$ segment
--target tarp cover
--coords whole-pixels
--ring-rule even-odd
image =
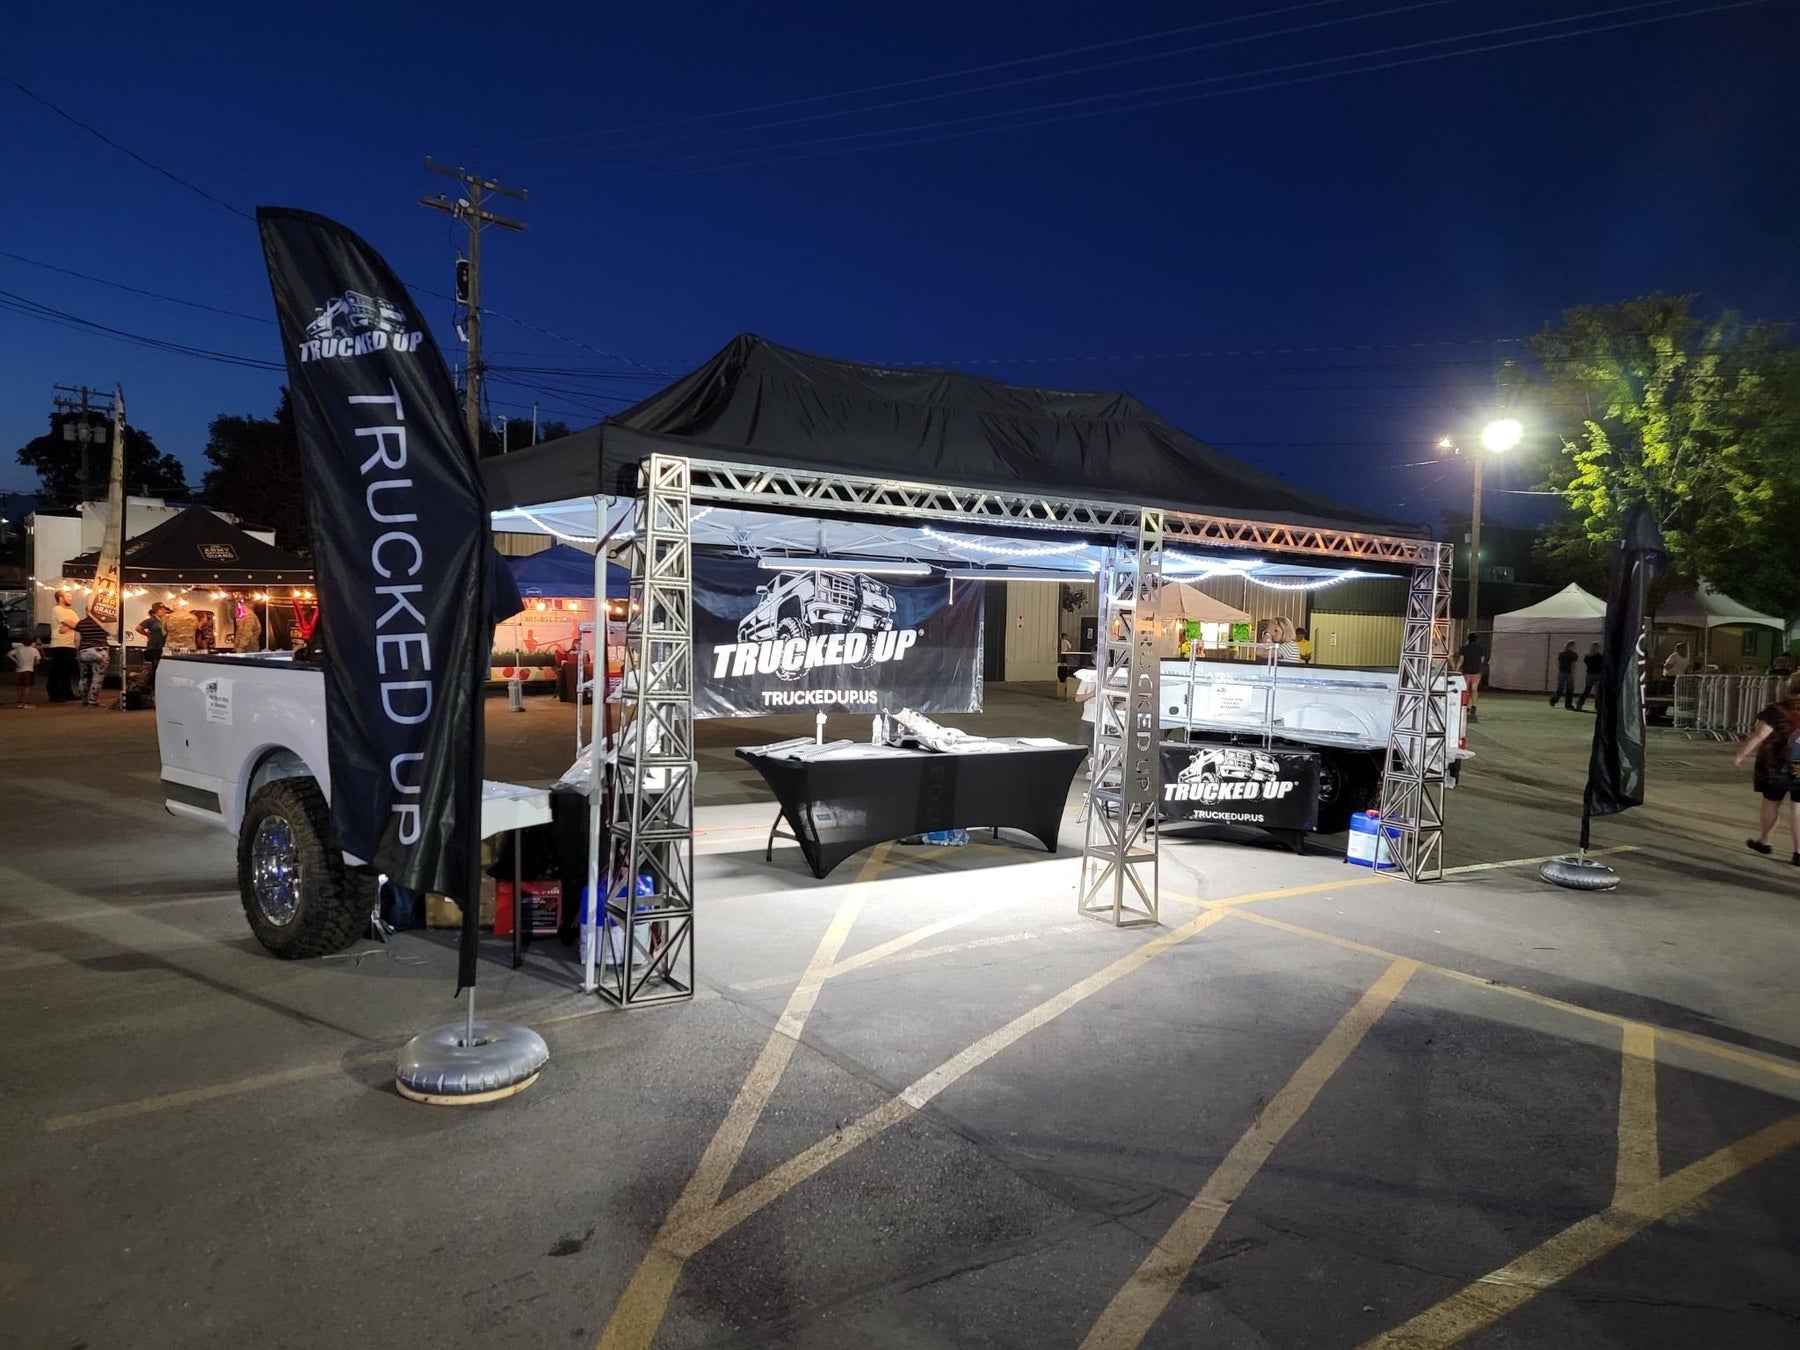
[[[1175,427],[1127,393],[1062,391],[1013,386],[955,371],[884,368],[815,356],[745,334],[732,341],[708,363],[637,405],[590,429],[482,463],[487,499],[494,510],[596,495],[635,496],[637,463],[653,453],[920,482],[1149,506],[1259,521],[1412,536],[1426,533],[1310,493],[1227,455]]]
[[[507,560],[507,566],[523,598],[591,598],[594,590],[594,556],[567,544],[557,544],[536,553]],[[616,563],[608,563],[606,589],[610,598],[626,598],[629,594],[629,571]]]
[[[192,506],[150,530],[124,542],[124,583],[140,582],[189,586],[221,585],[242,586],[307,584],[314,577],[311,565],[295,555],[258,539],[209,510]],[[69,578],[93,577],[98,549],[64,562],[62,575]]]

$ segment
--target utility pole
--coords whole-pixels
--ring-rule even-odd
[[[480,239],[483,228],[492,225],[518,232],[526,228],[522,222],[493,214],[485,209],[486,196],[493,194],[524,202],[530,200],[527,191],[508,188],[496,181],[483,178],[464,169],[437,165],[427,156],[425,168],[459,181],[464,193],[454,203],[443,197],[421,197],[418,204],[441,211],[464,223],[467,230],[466,270],[460,259],[457,271],[457,300],[465,306],[465,334],[467,357],[465,388],[465,420],[474,451],[480,455],[482,426],[480,395],[484,369],[481,353]]]
[[[1470,540],[1470,564],[1468,582],[1468,614],[1464,631],[1470,634],[1476,633],[1479,625],[1479,605],[1481,566],[1481,540],[1483,493],[1483,471],[1487,455],[1478,453],[1473,456],[1473,489]]]
[[[56,411],[75,420],[63,422],[63,440],[78,443],[80,447],[79,496],[77,507],[90,499],[89,445],[103,443],[109,439],[111,434],[107,424],[112,419],[113,411],[111,403],[104,394],[97,394],[92,387],[55,385],[53,403]],[[92,417],[96,414],[104,420],[97,426]]]

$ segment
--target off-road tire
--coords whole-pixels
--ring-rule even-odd
[[[1320,759],[1320,787],[1317,826],[1317,833],[1332,834],[1348,831],[1352,815],[1367,809],[1372,796],[1373,774],[1362,764],[1350,758],[1323,754]]]
[[[864,656],[859,660],[851,663],[853,669],[866,670],[871,669],[877,664],[874,650],[875,640],[880,632],[893,631],[887,628],[878,630],[862,630],[867,638],[867,645]]]
[[[378,892],[374,875],[345,865],[339,852],[328,844],[328,808],[319,787],[312,778],[292,777],[269,782],[255,792],[246,807],[238,841],[238,874],[241,900],[251,931],[263,947],[281,959],[301,959],[335,953],[352,945],[366,930]],[[274,820],[284,821],[292,836],[292,849],[297,871],[294,912],[282,923],[266,913],[255,889],[255,847],[263,823]]]
[[[779,620],[776,627],[775,640],[783,644],[794,638],[806,639],[807,635],[806,626],[802,620],[791,615]],[[805,673],[804,659],[801,664],[791,669],[784,665],[778,666],[776,673],[780,679],[789,682],[800,679]]]

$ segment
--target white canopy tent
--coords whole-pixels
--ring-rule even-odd
[[[927,563],[956,579],[988,578],[1092,580],[1098,574],[1104,549],[1076,538],[1052,537],[1039,540],[940,529],[928,524],[866,522],[722,507],[696,507],[690,518],[694,546],[732,549],[748,556],[804,555],[849,559],[892,559]],[[496,510],[491,514],[495,531],[543,535],[590,548],[604,538],[610,550],[635,539],[637,502],[633,499],[581,497],[540,505]],[[1205,553],[1170,550],[1162,571],[1172,582],[1238,575],[1278,589],[1316,590],[1356,578],[1399,577],[1394,572],[1273,561],[1234,553]]]
[[[1712,638],[1713,631],[1722,628],[1771,629],[1785,636],[1786,626],[1782,620],[1754,610],[1715,590],[1703,580],[1695,592],[1667,597],[1657,609],[1655,619],[1657,638],[1654,660],[1660,663],[1677,641],[1688,640],[1695,668],[1710,664],[1729,671],[1740,654],[1735,647],[1715,647]],[[1767,656],[1749,663],[1760,671]],[[1752,649],[1747,639],[1741,654],[1751,655]],[[1690,638],[1678,631],[1683,629],[1694,630],[1695,637]]]
[[[1555,687],[1555,654],[1572,640],[1583,653],[1591,643],[1603,641],[1605,602],[1573,583],[1561,591],[1536,604],[1494,617],[1488,683],[1494,688],[1532,692],[1547,692]]]

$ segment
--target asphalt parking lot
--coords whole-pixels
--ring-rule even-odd
[[[729,748],[791,734],[783,724],[704,724],[699,825],[698,997],[677,1007],[619,1015],[574,991],[571,953],[539,944],[518,973],[490,940],[480,1006],[542,1029],[553,1060],[531,1091],[496,1106],[448,1111],[405,1102],[391,1090],[392,1053],[413,1032],[455,1016],[450,935],[418,932],[321,962],[277,963],[252,942],[237,906],[230,840],[162,813],[150,716],[54,707],[0,713],[0,1013],[9,1032],[0,1105],[0,1343],[25,1347],[651,1346],[1793,1347],[1800,1330],[1800,869],[1742,847],[1755,804],[1726,747],[1657,736],[1645,808],[1595,827],[1625,883],[1610,895],[1564,893],[1536,880],[1534,860],[1571,846],[1589,720],[1530,700],[1487,697],[1464,784],[1451,795],[1447,880],[1421,888],[1347,866],[1329,838],[1300,858],[1238,834],[1168,841],[1161,926],[1121,930],[1077,918],[1074,801],[1055,857],[1013,835],[959,849],[880,847],[814,882],[790,845],[766,863],[767,794]],[[569,758],[569,709],[535,700],[522,715],[490,702],[490,774],[548,780]],[[985,731],[1075,734],[1074,709],[1035,688],[992,689]]]

